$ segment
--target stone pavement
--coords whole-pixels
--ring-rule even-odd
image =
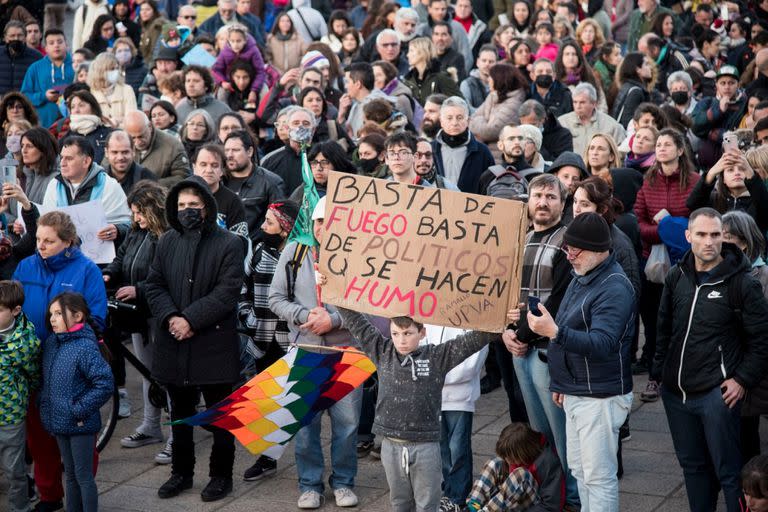
[[[106,512],[150,511],[165,512],[185,512],[214,511],[229,512],[290,511],[297,510],[297,474],[291,445],[280,462],[277,475],[258,482],[243,482],[240,475],[255,459],[238,444],[236,457],[234,490],[232,496],[218,502],[206,504],[201,501],[199,493],[207,482],[207,457],[211,444],[211,435],[196,428],[198,470],[194,488],[171,500],[159,500],[156,494],[157,489],[169,476],[171,467],[154,465],[153,456],[162,446],[158,444],[130,450],[120,448],[119,439],[130,432],[140,421],[139,400],[134,400],[132,417],[119,422],[114,436],[101,457],[97,478],[100,495],[100,510]],[[674,456],[672,444],[661,402],[645,404],[637,399],[646,382],[645,376],[635,378],[636,400],[631,418],[632,439],[623,446],[625,474],[621,484],[621,510],[632,512],[677,512],[688,509],[681,471]],[[497,390],[480,398],[474,420],[473,437],[474,466],[476,473],[486,459],[492,455],[498,434],[508,422],[507,400],[503,390]],[[360,501],[357,511],[373,512],[389,510],[388,491],[383,469],[378,461],[369,457],[360,460],[356,488]],[[137,374],[129,370],[130,391],[135,398],[139,391]],[[337,510],[331,492],[326,490],[325,510]],[[323,440],[328,458],[328,425],[324,424]],[[763,423],[763,440],[768,439],[768,430]],[[4,494],[0,498],[1,510],[6,504]]]

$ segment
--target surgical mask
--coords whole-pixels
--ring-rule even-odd
[[[24,41],[14,40],[15,41],[10,41],[7,45],[8,48],[11,52],[12,53],[17,55],[23,52],[25,46],[25,42]]]
[[[290,130],[289,134],[290,140],[297,142],[301,144],[310,144],[312,137],[312,130],[308,128],[302,126]]]
[[[9,135],[6,139],[6,147],[8,151],[12,153],[16,153],[20,152],[21,148],[21,135]]]
[[[688,92],[684,91],[675,91],[670,94],[671,98],[675,104],[680,105],[685,105],[689,100],[689,96]]]
[[[540,75],[535,78],[535,84],[539,87],[546,89],[550,88],[552,85],[554,80],[551,75]]]
[[[111,84],[116,84],[118,80],[120,75],[120,71],[118,70],[111,70],[106,73],[106,75],[107,81]]]
[[[120,50],[115,53],[115,56],[120,65],[124,66],[128,64],[131,60],[132,56],[130,50]]]
[[[187,209],[180,210],[177,215],[178,220],[184,229],[191,230],[199,228],[203,224],[202,208],[185,208]]]

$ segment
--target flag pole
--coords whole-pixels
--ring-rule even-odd
[[[362,355],[366,355],[365,353],[356,349],[350,348],[343,348],[324,346],[304,344],[298,344],[298,343],[293,346],[304,349],[311,350],[325,350],[337,352],[343,352],[354,353]]]

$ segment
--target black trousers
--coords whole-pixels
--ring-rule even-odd
[[[234,388],[229,384],[210,385],[184,387],[168,386],[168,391],[171,401],[171,416],[174,421],[192,416],[197,413],[196,407],[201,392],[208,408],[223,399],[231,393]],[[209,466],[209,477],[215,477],[232,478],[235,450],[235,438],[229,431],[216,427],[206,427],[213,435],[213,445],[211,450]],[[194,476],[195,454],[193,427],[185,425],[173,425],[172,466],[172,473],[190,477]]]

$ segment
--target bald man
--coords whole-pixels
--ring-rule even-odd
[[[160,184],[169,188],[185,178],[191,174],[190,161],[181,142],[175,137],[153,127],[145,114],[140,111],[132,111],[125,116],[124,127],[125,131],[132,140],[134,147],[134,162],[150,170],[158,177]]]
[[[756,53],[754,71],[755,75],[754,80],[744,89],[748,96],[752,96],[759,90],[768,91],[768,48],[763,48]]]

